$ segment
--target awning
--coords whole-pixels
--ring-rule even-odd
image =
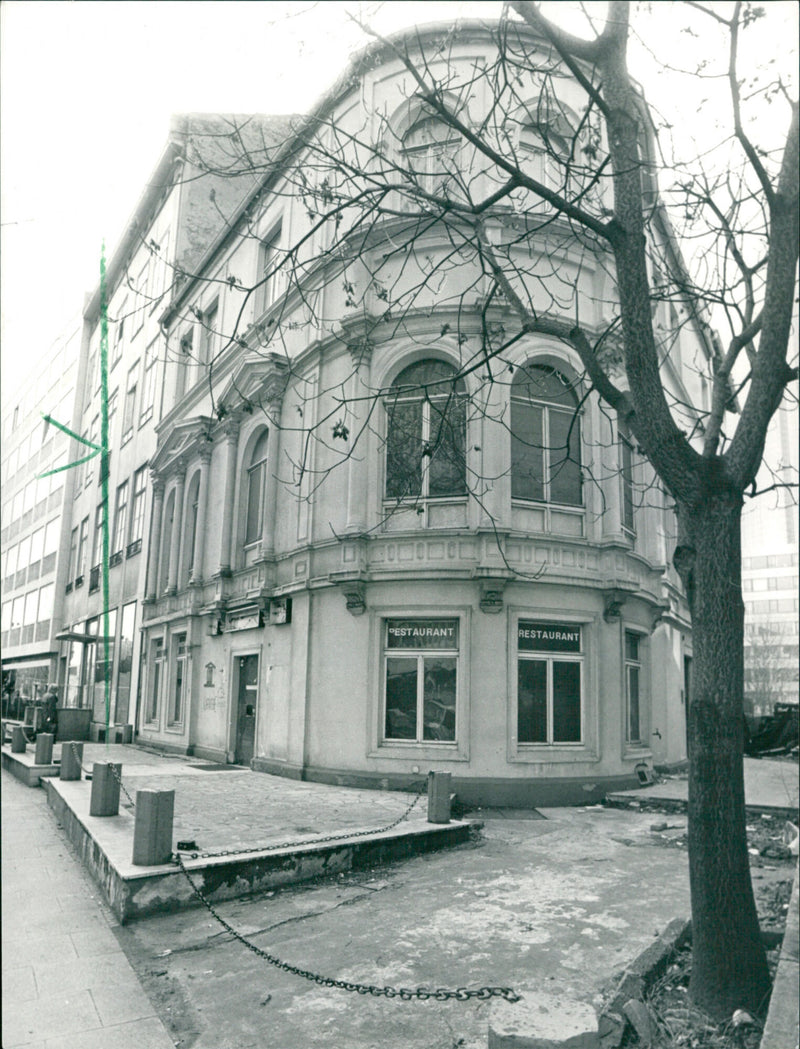
[[[2,670],[15,670],[40,667],[50,667],[51,659],[39,656],[27,660],[19,657],[12,659],[2,661]],[[58,653],[53,653],[54,658]]]
[[[66,641],[84,644],[92,644],[105,641],[105,637],[97,635],[72,631],[64,631],[55,635],[55,641]],[[108,637],[109,642],[113,642],[114,638]]]

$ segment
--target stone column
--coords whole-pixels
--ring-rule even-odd
[[[170,550],[168,554],[169,560],[167,592],[171,594],[176,593],[178,588],[180,555],[183,525],[183,499],[185,483],[185,468],[181,465],[178,472],[174,498],[173,524],[171,536]]]
[[[158,589],[159,563],[159,551],[161,543],[161,537],[164,489],[163,481],[151,474],[151,482],[153,490],[153,505],[151,515],[151,528],[148,552],[146,600],[152,602],[156,600]]]
[[[211,453],[210,448],[202,448],[200,455],[200,473],[193,562],[191,568],[190,585],[201,585],[207,523],[208,481],[209,476]]]
[[[220,544],[220,557],[218,574],[225,576],[230,575],[233,562],[232,550],[234,503],[238,446],[239,424],[237,420],[228,424],[223,429],[224,439],[225,473],[224,482],[222,522]]]
[[[347,344],[353,367],[353,374],[350,381],[351,396],[349,417],[350,429],[349,440],[350,456],[348,460],[348,482],[346,532],[359,533],[367,529],[368,506],[369,433],[364,425],[371,407],[370,394],[372,344],[367,338]]]

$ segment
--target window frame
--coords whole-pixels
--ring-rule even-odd
[[[370,658],[368,669],[368,693],[375,698],[370,707],[368,757],[402,761],[416,760],[425,761],[467,762],[470,756],[470,682],[471,606],[457,606],[388,605],[369,608]],[[388,652],[413,654],[413,649],[387,649],[387,620],[458,620],[459,649],[456,660],[455,740],[406,740],[386,738],[386,661]],[[450,655],[444,650],[429,649],[430,655],[435,656],[437,651]]]
[[[552,764],[594,763],[600,760],[597,695],[599,690],[597,660],[597,635],[602,623],[601,616],[574,611],[566,614],[562,609],[546,607],[510,606],[508,610],[508,640],[507,759],[510,764],[536,765],[541,763]],[[518,738],[519,704],[519,636],[520,624],[544,624],[555,627],[580,627],[580,652],[554,652],[532,650],[525,652],[522,658],[552,657],[555,661],[580,660],[581,742],[520,742]],[[552,721],[548,729],[548,736],[552,735]]]
[[[148,638],[148,654],[147,665],[148,669],[147,692],[147,700],[144,713],[144,724],[157,727],[160,723],[161,702],[164,685],[164,663],[166,655],[165,639],[163,635]]]
[[[117,486],[115,497],[114,526],[110,554],[113,555],[124,551],[126,544],[126,540],[128,520],[129,490],[129,483],[127,479]]]
[[[273,223],[267,235],[262,238],[258,246],[258,260],[257,281],[265,281],[258,289],[255,313],[257,319],[267,311],[278,298],[279,286],[280,264],[275,262],[279,257],[280,248],[283,232],[283,224],[282,217]],[[270,269],[276,270],[271,276],[267,276]]]
[[[413,505],[427,507],[429,503],[441,504],[446,501],[465,502],[469,494],[467,479],[467,448],[469,391],[456,366],[449,361],[438,357],[424,357],[401,368],[391,383],[388,394],[384,399],[384,421],[386,436],[383,460],[383,504],[390,507]],[[390,494],[391,473],[390,464],[393,456],[401,460],[408,457],[403,448],[393,452],[392,439],[397,430],[393,423],[394,412],[400,407],[420,405],[419,428],[411,440],[419,443],[419,486],[417,491],[405,491],[398,494]],[[461,428],[459,435],[463,457],[462,491],[431,494],[431,477],[437,450],[448,446],[444,439],[434,445],[437,420],[432,417],[436,410],[443,426],[452,424],[450,412],[463,413],[463,419],[456,417],[455,423]],[[400,381],[407,372],[418,366],[431,363],[442,365],[451,370],[452,376],[425,383],[425,387],[449,386],[440,394],[409,383],[409,392],[403,392],[404,383]]]
[[[187,630],[181,630],[172,634],[170,638],[170,667],[168,703],[166,713],[166,730],[183,731],[189,689],[190,659],[190,649]]]
[[[546,507],[573,513],[585,513],[586,505],[584,476],[584,414],[580,407],[580,401],[568,376],[559,368],[547,361],[533,357],[526,360],[516,371],[509,390],[509,437],[511,449],[510,475],[512,503],[522,506]],[[573,407],[562,406],[555,401],[515,392],[515,383],[518,389],[524,385],[517,380],[522,375],[531,375],[534,370],[544,371],[558,378],[575,402]],[[515,420],[515,414],[528,408],[539,413],[542,446],[531,444],[527,446],[524,460],[515,459],[515,433],[522,428]],[[515,493],[515,462],[524,461],[533,456],[538,456],[542,495],[541,499]],[[560,501],[552,498],[553,478],[562,462],[572,462],[577,468],[578,500],[573,502]],[[578,460],[565,459],[562,447],[551,444],[552,414],[571,418],[571,424],[567,427],[568,441],[576,440]]]
[[[625,748],[638,750],[649,749],[647,690],[646,674],[648,661],[648,635],[641,629],[632,624],[624,624],[622,632],[622,688],[624,725],[623,736]],[[636,702],[637,708],[638,738],[633,738],[631,730],[631,703],[630,680],[634,670],[638,679]],[[628,639],[636,641],[637,652],[635,657],[629,656]]]

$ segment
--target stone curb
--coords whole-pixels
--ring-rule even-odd
[[[798,987],[800,980],[800,901],[798,893],[800,886],[800,867],[795,870],[794,883],[790,901],[783,941],[763,1034],[760,1049],[796,1049],[800,1044],[800,994]]]
[[[234,899],[286,885],[405,859],[420,854],[465,843],[474,829],[483,827],[479,821],[452,821],[446,824],[401,825],[390,830],[362,835],[358,831],[333,843],[307,843],[264,852],[184,861],[193,881],[211,902]],[[173,912],[200,905],[185,876],[174,863],[141,868],[121,861],[97,835],[97,823],[102,820],[130,822],[130,846],[133,842],[133,820],[126,814],[102,818],[88,816],[85,811],[78,812],[62,791],[74,785],[45,780],[44,785],[50,807],[61,824],[63,832],[75,846],[86,868],[101,888],[110,907],[120,923],[157,913]]]

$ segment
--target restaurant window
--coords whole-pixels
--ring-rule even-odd
[[[580,421],[577,397],[568,379],[552,367],[530,364],[517,370],[512,381],[510,422],[511,442],[511,482],[513,499],[577,506],[582,505]]]
[[[404,369],[393,383],[387,405],[386,476],[386,499],[437,498],[462,496],[466,494],[466,389],[453,366],[438,360],[422,360]]]
[[[456,720],[458,689],[459,621],[455,618],[443,619],[385,619],[384,658],[385,704],[384,739],[388,742],[402,741],[421,743],[454,742],[456,738]]]
[[[582,700],[582,627],[578,624],[520,620],[517,629],[517,740],[519,744],[570,744],[582,742],[583,705]]]

